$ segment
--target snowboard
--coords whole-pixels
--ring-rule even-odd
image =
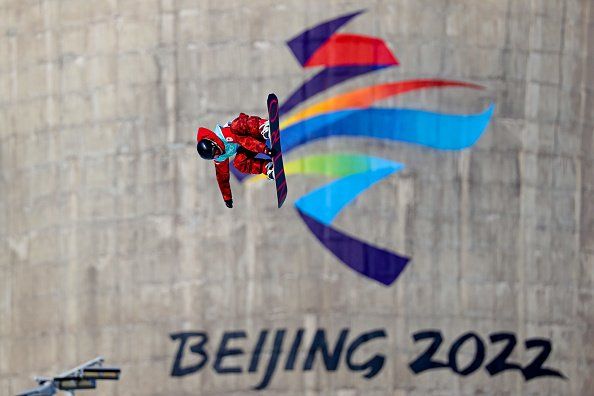
[[[267,102],[268,114],[268,118],[270,126],[270,143],[273,150],[276,154],[272,158],[274,170],[278,204],[278,208],[281,208],[287,196],[287,187],[286,176],[284,171],[279,126],[279,109],[277,96],[272,92],[268,97]]]

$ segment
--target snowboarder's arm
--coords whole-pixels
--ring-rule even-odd
[[[219,188],[222,194],[223,198],[226,202],[232,199],[232,196],[230,184],[229,159],[225,159],[227,160],[220,162],[214,161],[215,165],[217,182],[218,182]]]
[[[230,122],[229,126],[232,132],[236,137],[236,141],[247,150],[259,153],[266,153],[267,147],[265,143],[253,137],[261,135],[260,127],[268,121],[257,116],[251,116],[241,112],[240,115],[232,121]]]
[[[230,123],[230,127],[233,133],[237,135],[248,135],[250,134],[255,135],[260,133],[259,127],[266,122],[266,120],[257,116],[250,116],[244,113],[239,113],[241,114]]]
[[[237,143],[246,149],[253,152],[266,154],[267,147],[265,143],[258,140],[250,136],[236,135],[235,139]]]

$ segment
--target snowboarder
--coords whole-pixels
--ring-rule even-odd
[[[273,163],[270,159],[256,158],[259,153],[272,157],[275,152],[266,146],[266,142],[270,137],[270,124],[266,119],[241,113],[238,117],[223,126],[217,125],[214,131],[200,127],[197,134],[197,151],[201,158],[208,160],[214,160],[217,181],[227,208],[233,208],[233,202],[230,184],[229,159],[235,155],[233,163],[240,172],[250,174],[266,174],[270,180],[274,179]]]

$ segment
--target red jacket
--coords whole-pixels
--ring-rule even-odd
[[[239,113],[241,114],[226,126],[221,128],[223,135],[228,142],[238,144],[245,149],[257,153],[264,153],[266,148],[265,141],[260,132],[259,128],[266,120],[256,116],[250,116],[244,113]],[[230,184],[229,159],[220,162],[214,161],[215,165],[217,181],[224,200],[231,200],[232,196]],[[218,146],[222,153],[225,153],[225,145],[217,135],[216,133],[206,128],[200,127],[197,134],[197,141],[206,138],[214,142]]]

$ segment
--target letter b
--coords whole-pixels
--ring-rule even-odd
[[[208,356],[204,348],[205,345],[208,341],[208,334],[200,332],[184,332],[180,333],[176,333],[169,335],[173,341],[180,340],[180,341],[176,356],[172,367],[171,376],[179,377],[191,374],[197,372],[205,366],[208,360]],[[200,340],[194,344],[190,346],[190,351],[194,354],[201,356],[202,358],[198,363],[184,367],[182,367],[182,363],[185,347],[188,340],[193,337],[200,337]]]

